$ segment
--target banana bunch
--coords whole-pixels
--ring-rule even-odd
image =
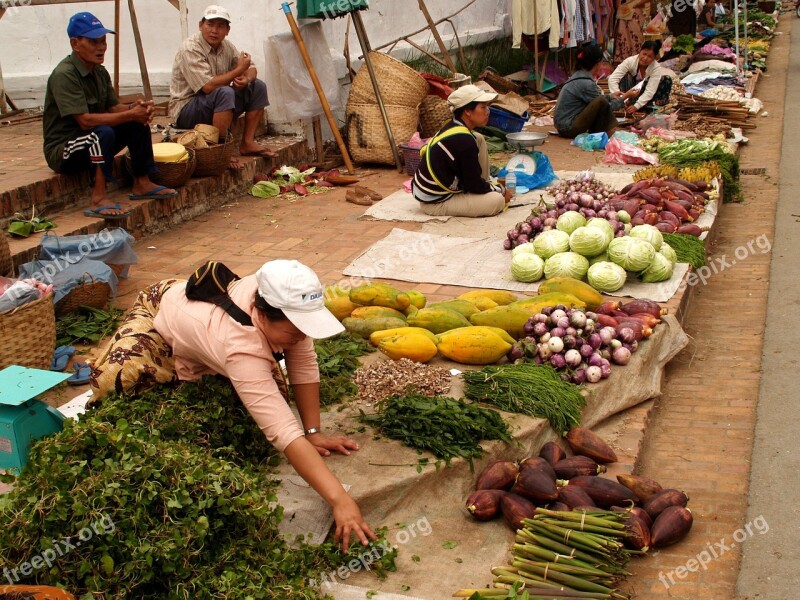
[[[645,179],[654,179],[660,177],[671,177],[676,178],[679,176],[679,172],[676,167],[665,165],[661,165],[659,166],[649,166],[634,173],[633,177],[634,181],[639,181]]]
[[[692,182],[704,182],[709,183],[721,174],[720,167],[716,161],[708,161],[699,166],[691,167],[687,167],[680,169],[678,176],[681,179]]]

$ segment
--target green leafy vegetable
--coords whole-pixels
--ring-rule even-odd
[[[352,381],[352,375],[360,365],[358,357],[376,351],[368,342],[359,336],[354,336],[348,333],[344,333],[333,337],[315,341],[315,347],[320,373],[320,401],[323,406],[335,403],[345,398],[355,395],[357,388]]]
[[[251,188],[250,195],[261,198],[269,198],[274,197],[280,194],[280,187],[276,182],[265,180],[257,183]]]
[[[706,258],[705,247],[704,241],[696,236],[684,234],[672,233],[665,233],[663,236],[664,240],[674,251],[677,258],[677,262],[682,262],[690,264],[695,270],[707,264]]]
[[[56,322],[56,346],[71,345],[77,343],[94,343],[113,333],[117,328],[123,315],[123,311],[112,306],[105,310],[84,306],[77,310],[58,318]]]

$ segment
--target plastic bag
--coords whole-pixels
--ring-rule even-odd
[[[678,113],[676,112],[668,115],[660,113],[651,114],[637,122],[637,128],[643,131],[645,131],[652,127],[657,127],[663,129],[673,129],[677,121]]]
[[[646,152],[640,147],[626,143],[615,137],[610,140],[606,146],[603,161],[604,163],[621,164],[658,164],[658,156]]]
[[[576,136],[570,144],[575,145],[586,151],[592,151],[605,148],[609,139],[607,133],[603,132],[599,133],[582,133]]]
[[[641,141],[638,135],[635,133],[624,131],[616,131],[611,138],[615,138],[625,143],[637,146],[641,146]]]
[[[558,178],[555,173],[547,156],[537,150],[534,154],[534,158],[536,162],[536,170],[533,175],[529,175],[521,171],[515,171],[516,177],[516,188],[518,195],[531,190],[545,187]],[[497,176],[501,178],[505,177],[507,173],[507,169],[505,167],[498,172]]]

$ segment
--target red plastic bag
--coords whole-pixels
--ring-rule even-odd
[[[621,164],[658,164],[658,156],[644,151],[641,147],[628,144],[612,136],[605,148],[604,163]]]

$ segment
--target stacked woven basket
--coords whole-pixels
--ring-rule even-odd
[[[377,52],[370,52],[370,57],[395,141],[398,145],[408,141],[417,130],[420,104],[428,95],[428,83],[413,69],[388,55]],[[349,150],[354,161],[387,164],[394,164],[394,157],[367,68],[363,65],[353,80],[346,110],[346,126]]]

